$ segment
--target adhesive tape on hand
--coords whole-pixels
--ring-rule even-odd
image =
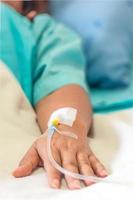
[[[48,126],[49,128],[52,124],[52,121],[57,118],[58,118],[60,123],[66,125],[70,126],[71,128],[73,124],[76,119],[77,114],[77,110],[75,108],[69,107],[64,107],[66,108],[61,108],[53,112],[51,116],[50,117],[49,121],[48,122]]]

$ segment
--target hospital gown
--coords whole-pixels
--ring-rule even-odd
[[[85,60],[84,55],[82,50],[82,46],[80,38],[74,33],[61,24],[53,20],[49,15],[44,14],[38,15],[32,23],[25,17],[16,12],[15,10],[8,6],[4,4],[0,3],[1,20],[0,21],[0,59],[6,63],[9,68],[13,73],[19,82],[23,90],[31,103],[34,105],[40,101],[40,100],[61,87],[70,84],[76,84],[82,86],[87,92],[87,86],[86,86],[84,70],[85,64]]]

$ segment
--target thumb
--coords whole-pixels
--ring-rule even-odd
[[[31,146],[31,147],[25,155],[21,161],[18,167],[13,171],[12,175],[17,178],[22,177],[28,176],[29,175],[38,167],[40,162],[40,158],[34,145]]]

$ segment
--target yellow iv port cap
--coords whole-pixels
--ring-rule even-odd
[[[52,120],[52,125],[56,127],[59,125],[60,125],[60,121],[59,118],[56,118]]]

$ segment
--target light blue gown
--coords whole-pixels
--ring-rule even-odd
[[[79,37],[73,32],[68,29],[60,23],[56,23],[51,17],[45,14],[38,15],[35,19],[34,22],[30,22],[27,18],[22,16],[13,9],[1,3],[0,6],[1,13],[0,36],[0,59],[6,63],[9,68],[13,73],[19,82],[23,89],[30,102],[34,105],[44,97],[48,95],[54,91],[65,85],[72,84],[77,84],[84,88],[87,92],[87,86],[86,86],[84,69],[85,65],[85,59],[83,54],[81,41]]]

